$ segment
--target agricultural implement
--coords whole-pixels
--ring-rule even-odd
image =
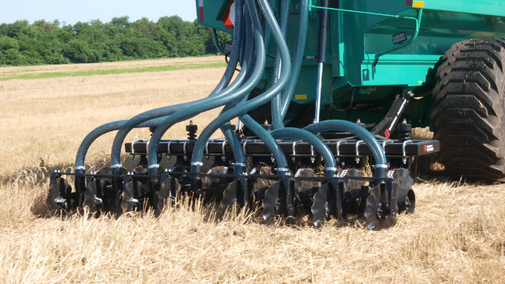
[[[351,215],[363,216],[367,228],[377,230],[394,226],[398,212],[414,213],[415,195],[412,189],[411,167],[421,155],[436,154],[448,173],[490,180],[499,180],[505,178],[505,133],[500,127],[504,120],[505,48],[505,1],[405,0],[371,1],[339,0],[197,0],[198,22],[213,29],[217,48],[230,59],[225,73],[214,90],[207,98],[188,103],[162,107],[142,113],[128,120],[112,122],[98,127],[86,136],[77,153],[74,173],[54,172],[46,204],[54,215],[87,207],[89,212],[134,211],[149,208],[160,211],[168,205],[177,203],[181,193],[221,205],[224,210],[237,206],[249,208],[259,206],[265,221],[271,222],[280,216],[288,218],[308,213],[316,226],[332,217],[341,220]],[[87,172],[84,162],[88,148],[96,138],[110,131],[117,131],[112,147],[110,165],[97,172]],[[163,140],[162,136],[176,123],[187,121],[199,113],[223,106],[222,113],[199,133],[196,125],[187,125],[188,138],[183,140]],[[131,129],[150,126],[152,134],[149,140],[123,141]],[[411,139],[411,128],[428,126],[434,131],[434,140]],[[139,159],[138,166],[129,169],[120,165],[123,144],[126,152]],[[233,42],[226,47],[217,40],[216,29],[233,34]],[[223,139],[209,139],[218,128],[225,134]],[[67,182],[69,174],[75,177],[74,189]],[[171,167],[164,169],[159,165],[168,161]],[[238,63],[241,69],[232,82]]]

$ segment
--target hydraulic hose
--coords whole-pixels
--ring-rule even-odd
[[[326,168],[330,170],[336,171],[336,164],[335,159],[331,151],[325,143],[314,134],[306,130],[295,128],[286,128],[278,129],[269,133],[276,139],[293,139],[293,138],[301,140],[310,144],[322,155],[324,160],[326,164]]]
[[[264,24],[263,23],[264,28],[265,46],[268,53],[268,47],[270,42],[271,36],[271,31],[268,25],[267,23],[266,25],[266,21],[263,16],[263,20]],[[268,3],[270,7],[275,7],[276,3],[276,0],[269,0],[269,3]]]
[[[265,51],[263,39],[260,32],[261,26],[258,22],[255,28],[255,35],[256,39],[255,44],[258,55],[257,54],[255,69],[249,80],[231,94],[225,97],[215,98],[208,98],[194,102],[194,105],[190,108],[183,109],[167,118],[156,130],[152,135],[148,149],[148,163],[150,171],[154,174],[159,166],[156,160],[159,143],[163,134],[174,124],[200,113],[229,103],[238,100],[248,93],[258,84],[264,69],[266,52]],[[222,121],[221,122],[216,129],[224,124],[232,118]],[[204,140],[207,141],[208,137]]]
[[[221,126],[221,130],[225,136],[232,149],[234,156],[235,163],[234,164],[234,173],[238,175],[242,174],[243,170],[245,167],[245,158],[244,153],[239,140],[228,123]],[[248,76],[251,72],[253,67],[251,63],[253,60],[254,55],[253,44],[247,44],[244,40],[242,50],[246,52],[244,52],[242,58],[241,67],[242,67],[240,72],[242,76],[247,79]],[[250,17],[247,9],[244,14],[244,29],[246,34],[245,38],[249,38],[253,39],[252,32],[252,25]],[[235,106],[235,102],[233,102],[226,105],[221,112],[222,113],[226,111],[226,110]],[[236,15],[236,21],[242,21],[241,15]]]
[[[300,0],[300,11],[299,18],[298,31],[295,49],[294,54],[294,59],[290,79],[284,91],[282,96],[281,115],[281,120],[284,121],[288,108],[293,96],[295,88],[297,84],[303,60],[306,42],[308,26],[309,4],[309,0]]]
[[[109,132],[114,131],[119,129],[129,121],[127,120],[117,121],[108,123],[100,126],[96,128],[87,135],[82,142],[79,148],[76,156],[75,165],[75,171],[80,170],[84,171],[85,169],[84,163],[87,152],[92,143],[99,137]],[[146,127],[157,127],[165,118],[159,118],[157,119],[153,119],[140,124],[136,125],[137,128]]]
[[[283,89],[289,78],[291,69],[290,54],[286,43],[283,38],[280,29],[270,8],[266,2],[266,0],[257,0],[265,18],[272,31],[275,40],[281,51],[281,57],[283,64],[283,71],[278,82],[267,91],[261,95],[224,113],[209,124],[202,132],[194,147],[191,164],[192,166],[191,172],[199,172],[202,165],[201,160],[205,144],[212,134],[224,123],[238,116],[246,114],[247,112],[264,104],[271,100],[273,96]],[[271,145],[267,145],[270,148],[275,148]],[[253,22],[258,20],[253,18]],[[265,53],[260,55],[264,57]],[[268,141],[263,141],[267,144]]]
[[[327,120],[318,123],[312,124],[303,128],[303,129],[312,133],[318,133],[326,131],[342,131],[349,132],[363,140],[370,149],[374,158],[376,162],[375,168],[376,166],[375,177],[385,177],[387,168],[387,162],[384,151],[379,143],[375,137],[367,130],[361,126],[357,124],[348,121],[342,120]]]
[[[263,128],[260,124],[247,114],[240,117],[246,126],[257,136],[262,140],[269,149],[273,155],[274,159],[276,160],[277,166],[277,172],[288,172],[288,164],[284,154],[281,150],[276,141],[268,131]]]
[[[228,54],[227,52],[222,49],[219,43],[218,35],[217,34],[216,29],[213,28],[212,31],[213,35],[214,43],[218,51],[223,55],[227,56]]]
[[[222,78],[213,91],[209,96],[212,96],[225,88],[230,82],[235,72],[237,64],[239,60],[241,44],[242,25],[241,21],[236,21],[235,25],[230,58],[226,69],[224,74]],[[239,20],[243,14],[243,0],[236,0],[235,3],[235,15]]]
[[[268,142],[264,144],[269,148],[269,149],[277,163],[278,167],[278,171],[282,172],[284,168],[287,174],[287,161],[283,153],[277,144],[275,140],[258,122],[251,118],[247,113],[239,117],[246,127],[250,129],[254,134],[262,140]],[[243,104],[247,103],[247,97],[244,97],[239,104]],[[231,108],[225,108],[222,113],[227,111]]]
[[[162,117],[165,117],[179,111],[187,108],[193,106],[195,102],[189,102],[181,104],[163,107],[148,111],[140,114],[132,118],[125,123],[119,130],[114,140],[112,145],[111,156],[111,160],[112,168],[121,168],[120,160],[121,150],[124,140],[130,131],[134,128],[139,124],[151,119]],[[215,99],[225,96],[232,91],[243,81],[244,77],[239,74],[234,82],[227,88],[221,92],[210,98]]]
[[[279,92],[273,99],[271,103],[272,129],[278,129],[283,127],[283,122],[280,111],[281,107],[281,92]],[[281,8],[280,27],[283,34],[284,41],[286,40],[288,31],[288,23],[290,12],[290,0],[282,0],[281,4]],[[281,72],[281,58],[279,49],[277,49],[276,57],[274,66],[272,74],[272,81],[274,85],[279,77],[279,72]]]
[[[111,153],[111,160],[112,168],[121,168],[120,159],[122,145],[128,133],[138,124],[150,119],[169,115],[191,106],[193,106],[195,102],[191,102],[183,104],[159,108],[142,113],[129,120],[118,132],[113,143]],[[233,40],[232,52],[229,63],[221,81],[208,98],[216,99],[227,95],[233,91],[243,82],[245,74],[239,74],[232,84],[224,90],[221,90],[224,85],[222,83],[227,81],[227,77],[231,78],[235,70],[238,60],[242,43],[242,29],[241,16],[243,13],[243,4],[242,0],[237,0],[235,5],[236,9],[235,11],[239,21],[236,22]]]

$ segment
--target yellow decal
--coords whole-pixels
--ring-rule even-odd
[[[413,1],[413,7],[422,8],[424,8],[424,1]]]
[[[418,81],[419,84],[422,84],[424,82],[422,81]]]
[[[307,95],[305,94],[298,94],[300,95],[295,95],[295,100],[305,100],[307,99]]]

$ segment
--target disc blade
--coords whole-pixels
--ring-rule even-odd
[[[325,219],[326,215],[326,205],[328,201],[328,190],[329,184],[327,183],[322,185],[318,188],[318,190],[314,196],[314,199],[313,204],[311,208],[311,211],[313,215],[313,221],[315,226],[318,228]]]
[[[366,202],[365,215],[367,228],[376,231],[394,226],[396,223],[397,201],[397,194],[398,186],[396,182],[393,182],[392,185],[391,196],[389,196],[388,191],[384,184],[380,184],[372,188]],[[380,214],[378,211],[379,207],[381,209]]]
[[[94,179],[87,185],[86,190],[83,195],[84,198],[83,203],[83,207],[88,207],[89,213],[92,214],[96,212],[100,209],[103,202],[103,200],[101,199],[104,187],[105,187],[105,182],[101,180]]]
[[[223,195],[223,199],[221,204],[223,211],[225,211],[232,206],[236,204],[237,204],[237,192],[239,185],[240,187],[239,181],[236,180],[230,183],[229,183],[228,187],[224,190]]]
[[[366,200],[366,207],[364,212],[365,218],[366,226],[368,229],[372,229],[376,227],[377,225],[378,220],[379,222],[377,215],[377,207],[380,200],[380,188],[377,186],[370,190],[370,194]]]
[[[279,190],[282,183],[282,181],[276,181],[266,190],[264,199],[263,200],[263,216],[266,221],[271,224],[273,222],[273,218],[277,216],[276,207],[277,200],[279,196]]]
[[[70,198],[69,193],[71,192],[71,188],[66,180],[58,176],[51,184],[46,201],[46,204],[51,213],[51,215],[55,216],[60,214],[62,210],[67,210],[67,205],[69,201],[68,199]]]
[[[138,181],[136,182],[132,180],[126,184],[126,185],[123,191],[121,205],[123,212],[124,213],[133,211],[138,210],[141,208],[140,199],[141,196],[139,191],[140,191],[142,187],[142,183]]]
[[[168,202],[174,202],[176,193],[177,192],[179,191],[181,186],[176,178],[171,177],[167,177],[166,180],[161,183],[160,189],[159,191],[155,193],[155,202],[154,204],[159,212],[162,212],[165,207],[167,206]]]

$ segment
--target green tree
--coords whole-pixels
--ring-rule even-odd
[[[68,58],[71,62],[76,63],[91,63],[99,61],[97,57],[96,51],[92,50],[87,43],[79,40],[71,40],[63,49],[64,56]]]
[[[0,38],[0,51],[2,54],[0,59],[2,60],[0,64],[5,65],[21,65],[25,64],[24,58],[19,52],[19,45],[17,40],[9,37],[4,36]]]

